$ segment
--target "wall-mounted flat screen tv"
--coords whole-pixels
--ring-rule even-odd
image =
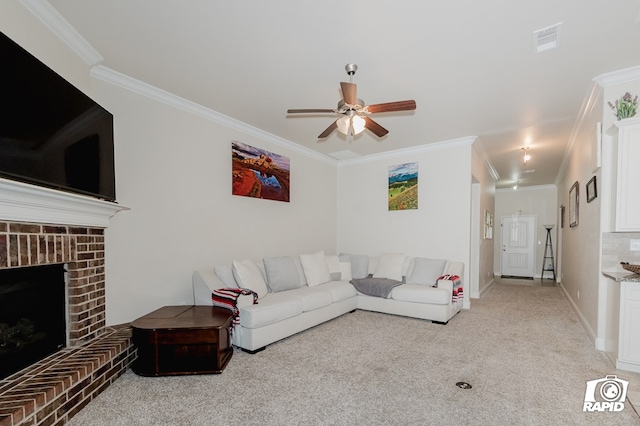
[[[14,42],[4,34],[0,33],[0,111],[0,177],[87,195],[115,202],[114,144],[113,139],[113,116],[90,98]]]

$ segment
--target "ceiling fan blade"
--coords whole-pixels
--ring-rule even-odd
[[[357,88],[356,84],[352,83],[344,82],[340,83],[344,101],[347,104],[353,105],[357,104]]]
[[[324,138],[325,138],[331,134],[337,127],[337,120],[336,120],[326,129],[318,136],[319,139]]]
[[[337,112],[333,109],[291,109],[287,110],[287,113],[333,113]]]
[[[406,101],[401,101],[385,103],[370,105],[367,106],[367,111],[370,113],[377,113],[386,112],[401,111],[416,110],[416,104],[415,100],[404,100]]]
[[[365,128],[369,129],[371,131],[379,137],[382,137],[388,134],[388,130],[379,125],[379,124],[368,117],[364,116],[366,117],[363,117],[365,121]]]

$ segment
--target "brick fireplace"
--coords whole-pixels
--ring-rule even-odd
[[[62,425],[128,369],[135,356],[129,325],[107,327],[105,319],[105,250],[104,231],[110,217],[122,207],[107,206],[107,213],[102,212],[105,203],[71,195],[62,195],[48,189],[36,190],[37,194],[30,193],[34,189],[21,184],[0,182],[0,268],[16,268],[52,264],[65,264],[67,269],[68,340],[66,348],[0,381],[0,426],[33,425]],[[5,220],[29,216],[36,221]],[[46,217],[53,217],[57,222],[46,223]]]

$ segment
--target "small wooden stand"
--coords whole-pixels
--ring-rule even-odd
[[[134,345],[138,348],[138,356],[131,367],[135,373],[144,376],[222,373],[234,353],[230,341],[230,331],[232,315],[231,311],[221,308],[209,306],[166,306],[135,320],[132,324]]]

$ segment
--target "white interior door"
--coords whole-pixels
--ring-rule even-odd
[[[536,217],[534,216],[508,216],[501,219],[502,239],[501,275],[505,276],[533,277],[535,264],[535,247],[534,234]]]

